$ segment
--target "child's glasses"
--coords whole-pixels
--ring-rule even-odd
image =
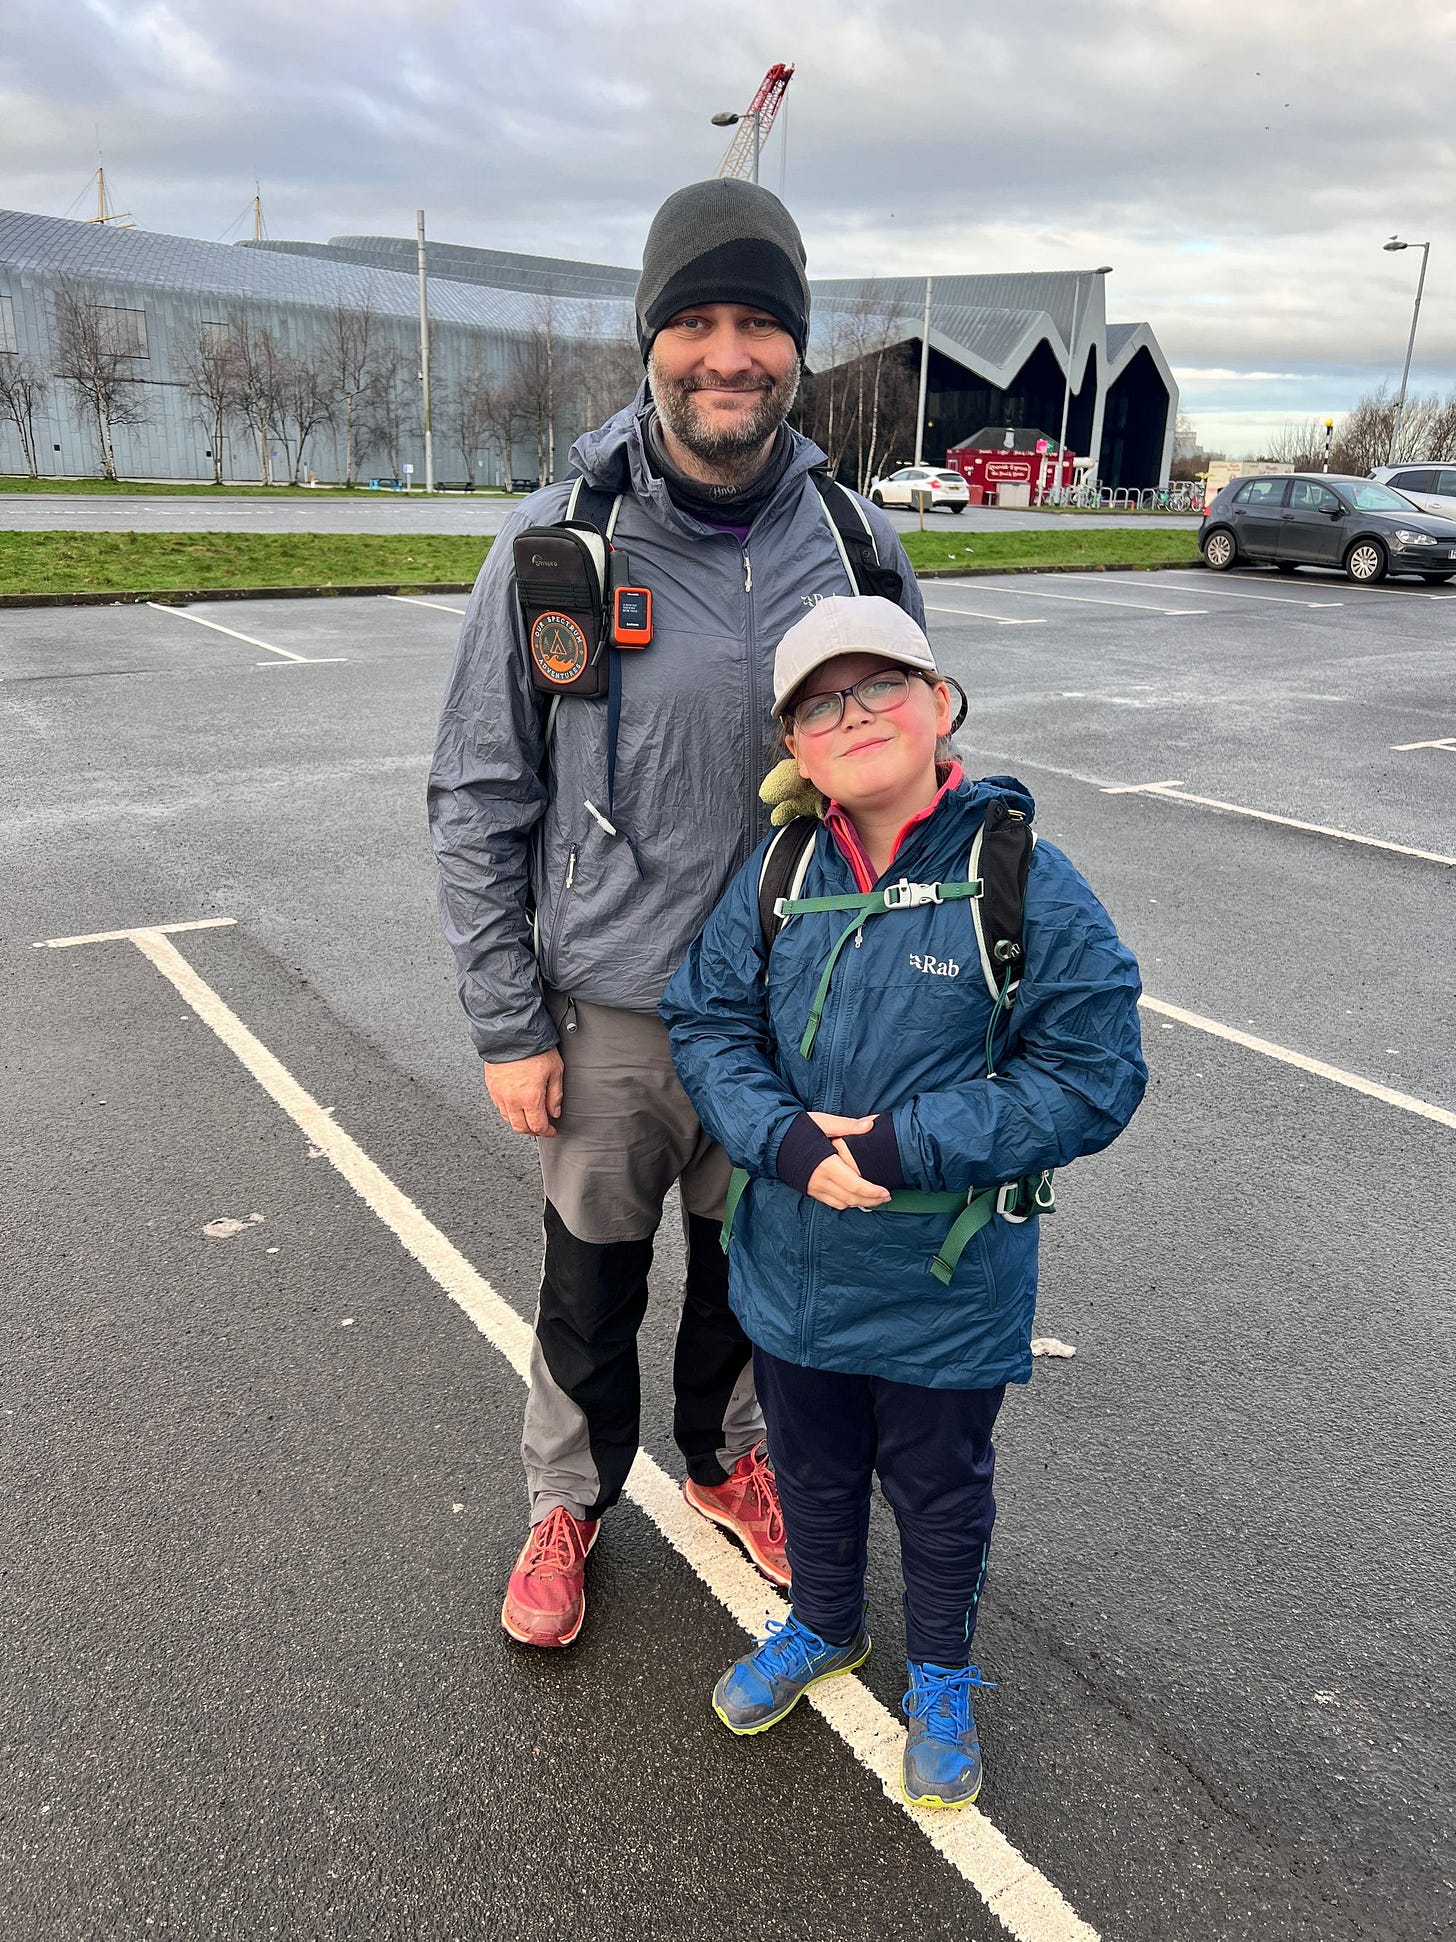
[[[910,676],[905,669],[897,667],[876,671],[846,689],[811,695],[792,710],[792,721],[797,732],[810,736],[822,735],[837,727],[843,719],[847,699],[852,696],[864,709],[874,714],[888,713],[901,705],[908,696]]]

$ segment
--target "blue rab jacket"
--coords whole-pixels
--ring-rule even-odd
[[[665,992],[661,1006],[679,1076],[704,1125],[751,1178],[732,1227],[730,1302],[751,1339],[779,1359],[935,1388],[978,1388],[1030,1379],[1039,1223],[995,1216],[965,1249],[947,1286],[928,1273],[952,1215],[828,1209],[779,1179],[776,1163],[783,1136],[803,1112],[889,1115],[907,1189],[967,1192],[1059,1166],[1107,1146],[1129,1121],[1146,1087],[1136,1003],[1141,989],[1136,963],[1083,878],[1059,850],[1039,840],[1031,856],[1025,899],[1023,979],[1007,1024],[998,1026],[995,1079],[986,1078],[985,1038],[992,1011],[969,908],[961,901],[874,914],[839,956],[811,1057],[798,1050],[823,967],[847,920],[843,912],[797,914],[766,952],[756,900],[763,845],[731,884]],[[970,846],[993,798],[1031,816],[1032,798],[1014,778],[993,778],[952,788],[925,823],[911,828],[882,883],[965,881]],[[853,871],[829,833],[821,830],[800,896],[855,894]]]

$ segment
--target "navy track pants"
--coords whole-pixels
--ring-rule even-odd
[[[1004,1386],[979,1390],[935,1389],[800,1367],[753,1349],[755,1378],[784,1517],[795,1615],[821,1637],[837,1645],[853,1638],[862,1619],[871,1485],[877,1472],[900,1532],[907,1657],[950,1667],[969,1664],[994,1515],[992,1431],[1005,1394]]]

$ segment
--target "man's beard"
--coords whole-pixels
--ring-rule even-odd
[[[673,380],[662,376],[654,355],[649,357],[648,375],[651,394],[665,429],[700,463],[712,468],[716,481],[727,485],[744,485],[759,471],[767,455],[764,449],[785,419],[797,394],[802,368],[797,355],[789,371],[778,381],[763,379],[741,387],[758,395],[753,407],[730,423],[718,424],[707,420],[694,403],[694,392],[709,387],[699,378]]]

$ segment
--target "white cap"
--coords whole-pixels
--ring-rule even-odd
[[[819,601],[782,636],[775,657],[773,715],[782,716],[785,704],[815,670],[841,655],[865,653],[930,674],[938,672],[931,647],[924,632],[901,607],[881,597],[830,596]]]

